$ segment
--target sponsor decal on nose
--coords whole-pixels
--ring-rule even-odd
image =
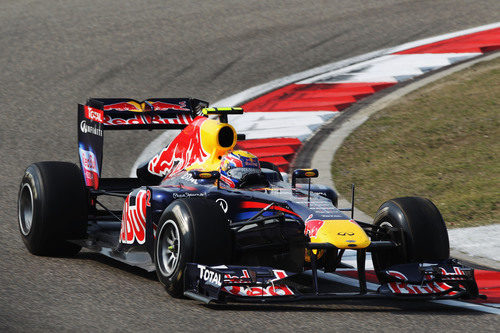
[[[305,234],[309,236],[310,237],[316,237],[319,230],[323,225],[325,222],[321,220],[316,219],[312,219],[310,220],[306,220],[305,225]]]

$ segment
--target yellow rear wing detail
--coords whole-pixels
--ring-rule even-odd
[[[243,108],[239,107],[221,107],[217,108],[213,107],[211,108],[203,108],[202,111],[203,115],[207,116],[212,115],[219,115],[219,119],[221,123],[226,123],[228,122],[227,117],[227,115],[239,114],[243,114]]]

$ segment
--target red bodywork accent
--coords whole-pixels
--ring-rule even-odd
[[[500,272],[496,271],[479,270],[475,270],[475,278],[477,282],[480,294],[484,294],[488,296],[487,300],[476,300],[476,302],[495,303],[500,305]]]
[[[323,225],[325,222],[321,220],[316,219],[312,219],[310,220],[306,220],[305,223],[305,228],[304,233],[310,237],[316,237],[319,230]]]
[[[125,111],[137,110],[137,105],[127,102],[118,102],[120,103],[116,103],[107,105],[106,104],[103,108],[104,111],[110,110]]]
[[[262,209],[268,206],[270,204],[268,203],[258,202],[246,201],[242,201],[240,204],[240,208],[249,208]],[[291,214],[300,217],[299,215],[292,211],[276,205],[274,205],[269,209],[272,210],[276,210]]]
[[[103,111],[98,109],[93,108],[89,106],[84,106],[85,112],[85,116],[87,119],[101,123],[103,123]]]

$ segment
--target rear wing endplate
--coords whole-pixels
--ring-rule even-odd
[[[132,99],[114,98],[90,98],[85,105],[78,104],[78,147],[80,163],[86,186],[97,190],[102,169],[103,145],[103,135],[105,130],[145,129],[149,130],[158,129],[182,129],[189,125],[198,115],[203,115],[201,110],[207,107],[208,103],[201,100],[189,98],[153,98],[140,102]]]

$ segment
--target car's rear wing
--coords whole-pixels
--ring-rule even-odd
[[[196,116],[202,114],[202,109],[208,106],[207,102],[196,99],[188,98],[151,98],[141,102],[132,99],[112,98],[90,98],[85,105],[103,111],[103,127],[108,130],[133,129],[181,129],[189,125]]]
[[[114,98],[90,98],[85,105],[78,105],[78,145],[81,167],[85,180],[86,186],[98,189],[102,166],[103,144],[103,135],[105,130],[145,129],[149,130],[158,129],[182,129],[189,125],[197,115],[202,115],[202,109],[208,106],[207,102],[201,100],[189,98],[153,98],[140,102],[132,99]]]

